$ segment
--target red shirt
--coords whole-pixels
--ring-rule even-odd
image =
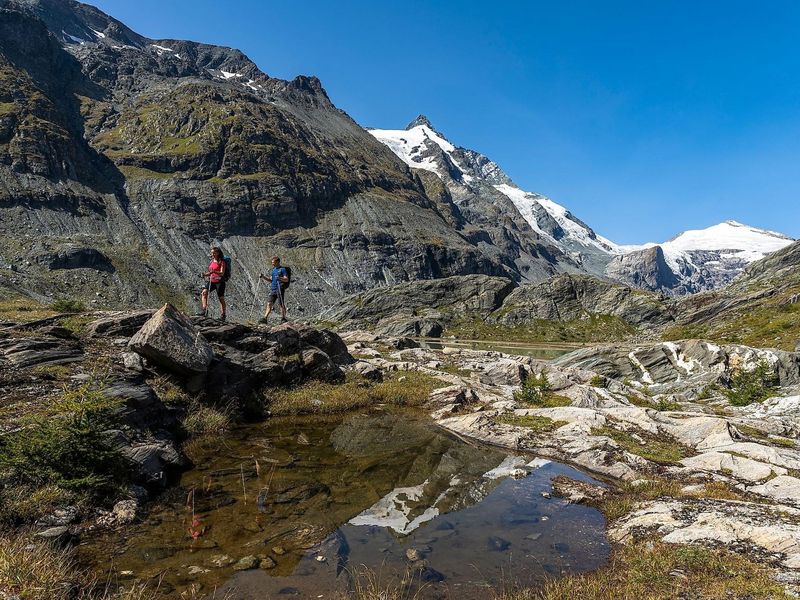
[[[212,260],[208,267],[208,271],[211,273],[210,278],[210,282],[215,283],[222,281],[222,276],[221,272],[224,265],[224,261]]]

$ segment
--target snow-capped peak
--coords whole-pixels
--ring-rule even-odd
[[[583,262],[588,254],[607,255],[621,253],[613,242],[596,235],[594,231],[574,216],[564,207],[541,195],[520,189],[502,170],[498,165],[480,153],[453,145],[447,138],[434,127],[425,115],[419,115],[403,130],[368,129],[371,134],[386,145],[409,166],[434,172],[450,185],[464,186],[474,193],[493,194],[499,192],[508,198],[534,231],[547,242],[560,248],[579,262]],[[607,260],[599,260],[604,264]]]
[[[661,244],[649,243],[638,246],[626,246],[625,251],[633,251],[658,245],[662,247],[667,263],[676,272],[680,272],[682,266],[690,265],[696,267],[697,255],[704,253],[714,253],[719,255],[716,260],[728,259],[726,260],[745,264],[755,261],[792,243],[793,239],[777,232],[756,228],[732,220],[728,220],[702,229],[688,230]]]
[[[426,117],[420,115],[404,130],[369,129],[368,131],[377,139],[386,145],[409,166],[426,170],[443,175],[443,170],[447,170],[447,165],[440,164],[443,153],[448,161],[463,171],[452,156],[455,146],[435,130]]]

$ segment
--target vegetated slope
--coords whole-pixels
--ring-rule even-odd
[[[421,180],[396,156],[332,104],[316,77],[299,77],[289,82],[266,76],[239,50],[184,41],[147,39],[94,8],[73,1],[39,0],[0,0],[0,238],[0,286],[16,289],[41,299],[64,294],[107,305],[150,304],[163,299],[186,305],[200,284],[196,274],[206,266],[209,243],[218,243],[234,258],[235,271],[228,293],[237,314],[247,314],[256,292],[257,272],[267,270],[270,256],[278,254],[295,269],[290,304],[305,305],[307,315],[340,295],[402,280],[474,273],[518,276],[503,265],[506,251],[461,229],[454,204],[447,195],[430,198]],[[553,259],[544,252],[531,260],[531,268],[548,275]]]
[[[698,294],[680,300],[675,307],[677,325],[666,332],[669,339],[700,337],[726,342],[741,343],[754,346],[793,350],[800,345],[800,242],[796,242],[750,265],[727,287],[720,290]]]
[[[704,229],[686,231],[666,242],[659,244],[645,244],[641,246],[620,246],[623,253],[613,259],[606,268],[605,274],[614,279],[639,287],[672,295],[682,295],[724,287],[750,264],[792,243],[792,238],[779,233],[756,228],[732,221],[727,221]]]

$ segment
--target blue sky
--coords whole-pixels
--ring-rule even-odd
[[[680,231],[731,219],[800,236],[800,2],[719,0],[654,2],[630,1],[591,1],[529,2],[306,0],[295,2],[264,0],[89,0],[140,33],[155,38],[189,39],[240,48],[269,75],[288,79],[298,74],[317,74],[334,102],[364,126],[400,129],[421,112],[455,144],[478,150],[495,160],[522,188],[551,196],[604,235],[622,244],[666,240]]]

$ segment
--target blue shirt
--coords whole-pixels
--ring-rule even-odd
[[[280,282],[279,277],[286,277],[287,275],[286,269],[282,267],[274,267],[272,271],[271,288],[272,293],[278,293],[279,291]]]

